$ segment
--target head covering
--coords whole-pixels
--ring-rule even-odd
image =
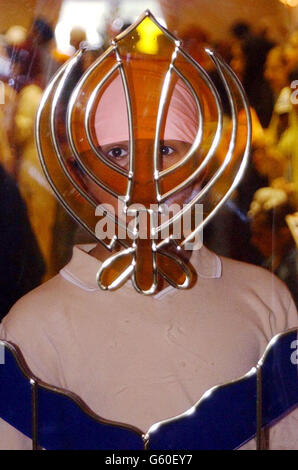
[[[105,90],[100,99],[95,114],[95,122],[94,124],[96,137],[100,146],[107,145],[116,142],[128,141],[129,137],[127,111],[125,96],[121,78],[118,74]],[[192,144],[196,136],[198,128],[198,113],[196,104],[191,92],[180,78],[175,85],[174,90],[170,99],[167,115],[165,118],[165,129],[162,138],[165,140],[176,140]],[[150,106],[150,96],[147,98],[146,109],[139,107],[140,112],[143,111],[142,116],[139,116],[138,135],[144,139],[149,138],[155,133],[156,119],[156,115]],[[154,81],[160,83],[160,75],[151,73],[152,91],[155,91]],[[152,103],[156,96],[152,94]]]

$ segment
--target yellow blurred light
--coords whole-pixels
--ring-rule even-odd
[[[155,55],[158,51],[158,43],[157,38],[163,33],[154,22],[148,17],[137,27],[137,31],[139,35],[140,39],[136,45],[138,50],[143,53],[148,54]]]
[[[297,7],[298,5],[298,0],[280,0],[281,2],[282,3],[287,6],[292,7]]]

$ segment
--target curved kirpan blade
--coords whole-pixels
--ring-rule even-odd
[[[36,119],[35,134],[38,152],[43,170],[57,198],[71,216],[108,249],[112,249],[116,241],[115,237],[103,240],[96,237],[96,225],[101,218],[108,216],[115,225],[119,223],[115,218],[115,214],[110,214],[103,205],[99,204],[88,189],[88,184],[92,184],[92,179],[81,170],[77,163],[68,140],[66,127],[67,123],[67,113],[68,105],[74,86],[80,77],[83,57],[85,50],[80,50],[66,63],[58,70],[48,86],[41,100]],[[125,242],[121,241],[122,245],[126,246]]]
[[[225,135],[223,135],[223,108],[222,101],[213,82],[207,73],[189,56],[178,46],[169,68],[168,74],[178,76],[190,88],[197,103],[199,127],[192,146],[182,160],[165,170],[161,170],[158,165],[158,145],[163,113],[170,82],[170,77],[165,80],[159,112],[156,135],[154,159],[155,163],[156,185],[159,202],[163,203],[173,196],[196,182],[207,171],[207,176],[201,188],[187,204],[170,219],[155,228],[154,234],[157,235],[183,218],[187,212],[192,213],[197,204],[202,204],[204,212],[203,220],[179,243],[183,247],[193,239],[214,216],[234,191],[240,182],[248,163],[251,146],[251,122],[249,106],[242,85],[230,67],[213,51],[206,47],[205,51],[214,64],[228,99],[231,117],[231,125],[229,129],[225,129]],[[199,76],[210,90],[210,95],[214,100],[214,107],[217,113],[217,123],[212,136],[207,130],[209,145],[206,149],[202,135],[204,131],[204,108],[200,104],[200,86]],[[200,163],[188,177],[173,187],[169,187],[166,180],[196,155],[196,152],[200,152]],[[164,240],[156,247],[160,247],[166,244]]]

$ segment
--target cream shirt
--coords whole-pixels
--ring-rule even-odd
[[[199,275],[194,288],[184,291],[168,287],[153,297],[142,296],[135,291],[130,282],[115,292],[104,292],[96,285],[96,273],[101,263],[84,250],[93,248],[76,246],[70,262],[57,276],[29,293],[17,302],[1,324],[0,337],[19,345],[32,372],[44,381],[70,390],[76,393],[98,414],[105,418],[131,424],[145,431],[154,423],[184,412],[200,399],[203,393],[212,386],[228,382],[245,374],[255,365],[272,337],[283,330],[298,325],[296,308],[285,285],[264,269],[218,256],[203,247],[194,253],[191,260]],[[296,410],[271,429],[270,448],[298,448],[298,415]],[[30,448],[30,441],[2,421],[0,425],[0,448]],[[244,448],[253,448],[255,443],[251,440]]]

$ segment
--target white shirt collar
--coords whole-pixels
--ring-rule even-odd
[[[90,244],[88,245],[77,245],[73,247],[73,255],[69,263],[60,271],[60,275],[69,282],[86,291],[94,291],[99,289],[96,280],[96,275],[100,267],[101,263],[99,260],[89,254],[89,251],[96,245]],[[202,278],[208,279],[220,278],[222,273],[222,263],[220,257],[203,246],[198,250],[194,251],[191,258],[191,262],[197,273]],[[169,286],[155,296],[157,298],[161,297],[174,288]]]

